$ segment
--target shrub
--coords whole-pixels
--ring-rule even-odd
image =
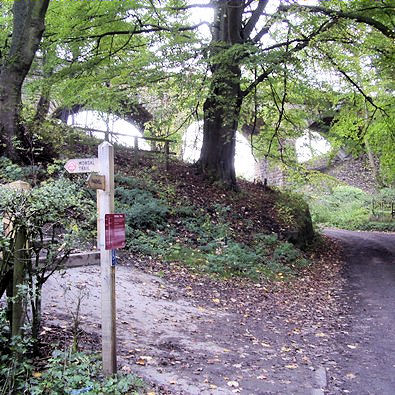
[[[106,378],[101,375],[101,364],[98,358],[94,355],[83,353],[79,353],[63,352],[55,350],[49,359],[44,371],[37,374],[30,380],[31,386],[30,394],[34,395],[49,394],[53,395],[90,393],[91,394],[127,394],[136,393],[139,389],[143,390],[143,382],[134,375],[124,375],[120,374]]]
[[[4,308],[0,308],[0,381],[1,385],[0,390],[1,394],[23,394],[28,386],[28,381],[33,369],[32,361],[30,357],[32,341],[29,337],[21,338],[20,336],[10,337],[10,328],[6,318],[6,312]]]
[[[244,245],[232,241],[226,246],[220,247],[213,253],[208,254],[207,259],[208,261],[206,267],[207,271],[227,276],[231,276],[235,275],[253,278],[254,279],[259,277],[259,267],[264,263],[259,255],[255,251]]]
[[[0,211],[10,219],[12,227],[7,229],[8,234],[0,242],[2,249],[2,264],[0,268],[0,298],[4,292],[8,282],[12,280],[15,256],[19,256],[19,262],[23,259],[23,270],[27,288],[24,297],[28,296],[28,300],[32,313],[32,330],[33,338],[36,339],[38,335],[40,320],[41,287],[53,271],[60,266],[76,246],[80,247],[84,236],[89,236],[89,232],[91,221],[95,214],[92,201],[79,186],[66,179],[62,179],[45,183],[28,191],[19,191],[6,188],[0,189]],[[26,247],[17,250],[15,244],[20,234],[26,238]]]
[[[360,189],[349,186],[339,186],[334,188],[332,193],[311,202],[311,207],[313,220],[317,223],[324,224],[328,226],[342,227],[348,229],[360,229],[365,223],[369,222],[371,197]]]
[[[164,255],[169,249],[174,242],[174,239],[171,232],[167,233],[158,233],[153,231],[148,233],[140,230],[134,230],[129,233],[129,237],[127,239],[127,247],[129,251],[140,254],[151,256],[157,256]]]
[[[168,212],[168,208],[164,202],[153,197],[151,193],[137,188],[132,189],[128,189],[124,187],[117,187],[115,191],[116,203],[117,210],[124,212],[126,215],[126,221],[128,228],[128,234],[131,234],[131,229],[151,229],[162,228],[165,222]]]

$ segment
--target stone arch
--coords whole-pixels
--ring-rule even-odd
[[[127,106],[125,105],[121,112],[119,111],[111,113],[122,119],[134,125],[143,132],[147,122],[153,119],[152,115],[143,105],[139,104],[135,104]],[[91,110],[92,111],[97,111],[97,109],[85,106],[82,104],[75,104],[69,107],[60,107],[56,108],[52,114],[53,118],[61,120],[63,123],[67,123],[68,117],[79,112]]]

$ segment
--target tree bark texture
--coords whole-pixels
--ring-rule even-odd
[[[17,160],[19,159],[14,143],[14,138],[20,138],[22,133],[20,123],[21,95],[22,85],[29,71],[43,34],[44,28],[45,15],[49,4],[49,0],[15,0],[13,7],[13,30],[11,43],[8,55],[0,61],[0,136],[5,148],[4,153],[12,159]]]
[[[236,188],[236,180],[234,162],[236,138],[236,134],[242,101],[242,92],[240,87],[241,77],[240,65],[241,57],[237,51],[232,51],[232,47],[236,44],[242,44],[243,40],[241,35],[242,19],[244,8],[244,1],[236,1],[214,1],[215,9],[214,23],[212,28],[211,59],[210,69],[212,74],[210,90],[203,107],[204,113],[203,142],[199,163],[201,169],[204,175],[212,181],[218,181],[231,188]]]

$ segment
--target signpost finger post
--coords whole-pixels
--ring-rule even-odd
[[[98,158],[91,158],[69,159],[65,165],[65,169],[70,173],[100,173],[98,174],[90,174],[87,181],[89,187],[97,190],[97,209],[98,248],[100,252],[101,272],[102,342],[102,354],[103,370],[104,374],[109,375],[115,374],[117,369],[116,352],[116,309],[115,286],[115,270],[116,258],[115,249],[121,248],[125,247],[125,214],[114,214],[114,149],[112,145],[106,141],[98,146]]]
[[[106,239],[105,220],[106,214],[112,214],[114,211],[114,148],[109,142],[104,142],[98,146],[99,174],[105,177],[105,190],[97,189],[97,195],[98,217],[98,246],[100,250],[101,272],[101,294],[102,316],[102,348],[103,370],[105,374],[110,375],[116,373],[117,368],[116,353],[116,324],[115,279],[115,267],[112,263],[112,250],[106,248]]]

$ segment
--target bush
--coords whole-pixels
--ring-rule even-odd
[[[52,355],[43,371],[37,374],[30,380],[31,388],[30,393],[33,395],[49,394],[53,395],[90,393],[91,394],[126,394],[137,393],[138,389],[143,389],[143,382],[134,375],[123,375],[119,374],[115,376],[104,378],[101,373],[101,364],[97,357],[93,355],[84,353],[79,353],[63,352],[55,350]]]
[[[128,189],[124,187],[117,187],[115,190],[116,206],[117,210],[121,211],[126,214],[126,223],[129,229],[127,229],[129,236],[133,229],[153,229],[162,228],[165,223],[168,212],[168,208],[164,202],[153,197],[152,193],[136,188],[132,189]]]
[[[127,246],[128,250],[134,253],[146,255],[151,256],[159,256],[165,254],[171,247],[174,242],[174,239],[171,232],[167,233],[159,233],[152,231],[147,233],[143,231],[139,230],[134,230],[129,233],[129,237],[127,239]]]
[[[6,318],[6,312],[4,308],[0,308],[0,381],[1,385],[0,390],[0,394],[23,394],[28,386],[29,377],[30,377],[33,370],[32,360],[30,358],[32,342],[29,337],[21,338],[20,336],[10,337],[10,328]]]
[[[225,277],[246,277],[255,280],[257,280],[263,277],[272,278],[279,274],[295,275],[297,269],[310,264],[292,244],[279,241],[276,235],[269,235],[257,234],[254,241],[253,245],[249,246],[230,240],[226,244],[223,240],[213,241],[204,246],[191,247],[178,243],[170,244],[166,246],[163,259],[169,262],[176,261],[190,267],[199,272],[209,273]]]
[[[26,289],[21,300],[27,300],[31,308],[32,336],[37,340],[40,322],[41,289],[44,283],[56,268],[60,267],[74,248],[80,248],[84,237],[89,237],[91,221],[95,214],[94,206],[91,200],[79,186],[65,179],[45,183],[28,191],[13,190],[8,188],[0,188],[0,209],[3,215],[10,219],[12,227],[6,227],[6,237],[1,237],[0,242],[2,257],[2,264],[0,268],[0,298],[5,291],[8,282],[12,280],[12,275],[16,255],[22,260]],[[17,235],[23,235],[27,242],[25,247],[20,247],[17,251],[15,244],[18,239]]]
[[[286,239],[299,248],[306,249],[313,241],[315,236],[309,207],[303,196],[293,192],[287,191],[277,195],[277,199],[275,205],[278,217],[288,228],[285,232]]]
[[[334,188],[332,193],[329,195],[325,195],[319,199],[312,201],[311,204],[312,217],[315,222],[321,224],[349,229],[358,229],[364,224],[369,222],[370,210],[370,203],[371,197],[360,189],[349,186],[339,186]]]
[[[208,261],[206,267],[207,271],[227,276],[241,276],[255,279],[259,277],[260,270],[260,266],[265,263],[257,253],[252,249],[242,244],[231,241],[227,246],[219,247],[212,253],[208,254],[207,259]]]

